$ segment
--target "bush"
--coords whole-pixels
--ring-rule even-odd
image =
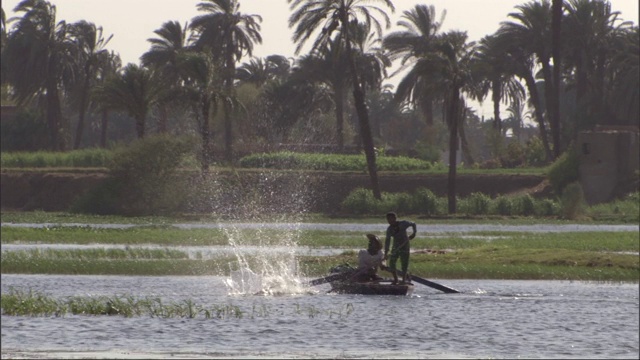
[[[495,201],[496,213],[502,215],[512,215],[514,212],[514,207],[513,200],[511,197],[503,196],[499,196]]]
[[[575,148],[571,148],[563,154],[552,164],[550,166],[547,173],[549,180],[556,194],[561,195],[565,187],[572,182],[578,181],[579,173],[579,158]]]
[[[348,195],[342,203],[342,207],[346,208],[351,212],[355,214],[368,214],[372,213],[372,209],[375,209],[377,206],[377,201],[373,195],[373,192],[370,190],[362,188],[357,188]]]
[[[507,144],[504,154],[501,158],[502,167],[507,168],[513,168],[523,166],[525,162],[525,150],[523,146],[517,141],[512,141]]]
[[[489,205],[491,201],[490,197],[482,193],[477,192],[471,194],[466,200],[466,209],[469,214],[480,215],[484,215],[488,214],[489,210]]]
[[[524,151],[524,155],[528,166],[540,166],[546,163],[546,156],[545,152],[544,145],[539,137],[533,137],[526,143]]]
[[[419,213],[423,213],[427,215],[434,215],[438,213],[438,197],[430,190],[426,188],[418,188],[415,195],[412,199],[413,203],[411,207],[415,212]]]
[[[540,216],[554,216],[559,214],[559,209],[560,207],[558,203],[550,199],[542,199],[536,203],[535,213]]]
[[[133,216],[170,214],[178,210],[186,200],[187,187],[185,178],[177,175],[177,169],[185,157],[192,149],[192,145],[184,138],[175,138],[165,135],[159,135],[136,141],[129,146],[120,148],[115,151],[109,167],[111,178],[100,187],[91,192],[84,197],[73,207],[75,211],[103,214],[112,213]]]
[[[516,202],[517,202],[519,206],[518,207],[519,209],[518,213],[524,216],[528,216],[535,215],[535,202],[531,195],[527,194],[526,195],[520,196],[517,198]]]

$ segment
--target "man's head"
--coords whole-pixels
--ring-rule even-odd
[[[370,254],[374,255],[379,252],[382,248],[382,243],[376,235],[371,234],[367,234],[366,236],[369,240],[368,249],[367,249]]]
[[[387,222],[391,225],[393,225],[395,224],[397,220],[397,216],[395,212],[388,212],[386,215]]]

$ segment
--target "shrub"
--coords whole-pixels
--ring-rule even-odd
[[[412,197],[413,204],[411,207],[415,211],[419,213],[423,213],[427,215],[435,215],[438,211],[438,197],[430,190],[426,188],[418,188],[413,198]]]
[[[525,216],[530,216],[535,214],[535,202],[531,195],[527,194],[517,197],[516,203],[517,201],[518,205],[518,213]]]
[[[526,143],[524,151],[525,160],[527,165],[532,166],[540,166],[546,163],[546,156],[545,152],[544,145],[539,137],[533,137]]]
[[[560,207],[558,203],[550,199],[541,199],[540,201],[536,202],[535,207],[535,213],[540,216],[554,216],[558,214]]]
[[[577,153],[574,148],[571,148],[563,154],[552,164],[550,166],[547,173],[550,182],[556,194],[561,195],[565,187],[569,184],[578,180],[579,172],[579,158]]]
[[[512,215],[514,212],[514,207],[513,200],[511,197],[503,196],[498,196],[495,201],[496,213],[502,215]]]
[[[120,148],[115,151],[109,167],[111,178],[99,187],[85,196],[73,207],[75,211],[104,214],[109,213],[114,213],[132,216],[169,214],[178,210],[186,199],[187,188],[185,179],[177,174],[178,167],[184,158],[192,149],[192,145],[184,138],[175,138],[165,135],[158,135],[135,141],[129,146]]]
[[[507,144],[507,146],[503,156],[501,158],[501,163],[504,168],[511,168],[518,167],[524,165],[525,159],[524,153],[525,151],[522,145],[517,141],[512,141]]]
[[[377,201],[373,195],[373,191],[363,188],[357,188],[348,195],[342,203],[342,206],[355,214],[367,214],[371,213],[371,209],[376,208],[377,204],[376,203]]]
[[[466,208],[468,213],[478,215],[484,215],[488,214],[489,210],[489,205],[491,200],[488,196],[484,194],[479,192],[475,192],[470,195],[466,200]]]

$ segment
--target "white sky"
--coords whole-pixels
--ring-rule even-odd
[[[154,31],[167,21],[179,21],[183,24],[201,13],[197,11],[196,6],[201,0],[50,0],[57,8],[57,21],[64,20],[70,22],[85,20],[103,27],[105,36],[114,35],[107,48],[120,54],[123,65],[130,62],[139,63],[139,57],[150,48],[147,38],[155,37]],[[468,32],[469,40],[477,41],[485,35],[495,32],[502,21],[508,21],[507,14],[515,11],[514,7],[530,0],[394,0],[396,11],[390,15],[392,26],[387,32],[394,31],[395,25],[404,11],[412,8],[417,4],[434,5],[438,20],[443,10],[447,12],[441,31],[460,30]],[[240,0],[240,12],[247,14],[256,14],[262,16],[261,31],[264,43],[255,45],[254,56],[263,57],[274,54],[293,57],[295,48],[291,41],[291,29],[287,26],[290,12],[287,0]],[[638,24],[638,0],[610,0],[613,11],[620,11],[622,19]],[[13,10],[20,0],[2,0],[2,5],[8,20],[14,16]],[[479,109],[478,115],[492,116],[490,103],[485,102],[484,110]]]

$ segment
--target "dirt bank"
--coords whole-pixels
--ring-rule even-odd
[[[1,196],[0,206],[2,210],[23,210],[66,211],[81,196],[104,181],[108,175],[101,172],[92,173],[80,172],[52,172],[2,171],[0,180]],[[365,174],[315,173],[295,173],[283,172],[266,174],[254,171],[238,171],[231,173],[217,173],[210,176],[221,178],[241,178],[243,188],[269,192],[268,196],[275,197],[279,194],[294,191],[304,191],[306,197],[310,197],[308,210],[314,212],[333,212],[338,209],[342,200],[353,190],[360,187],[369,188],[369,177]],[[463,174],[457,176],[457,194],[463,197],[475,192],[482,192],[492,197],[544,187],[545,177],[536,175],[473,175]],[[422,187],[428,188],[440,197],[446,195],[447,187],[447,174],[427,175],[390,175],[380,174],[379,179],[382,192],[410,192]],[[212,184],[231,183],[226,181],[213,181]]]

